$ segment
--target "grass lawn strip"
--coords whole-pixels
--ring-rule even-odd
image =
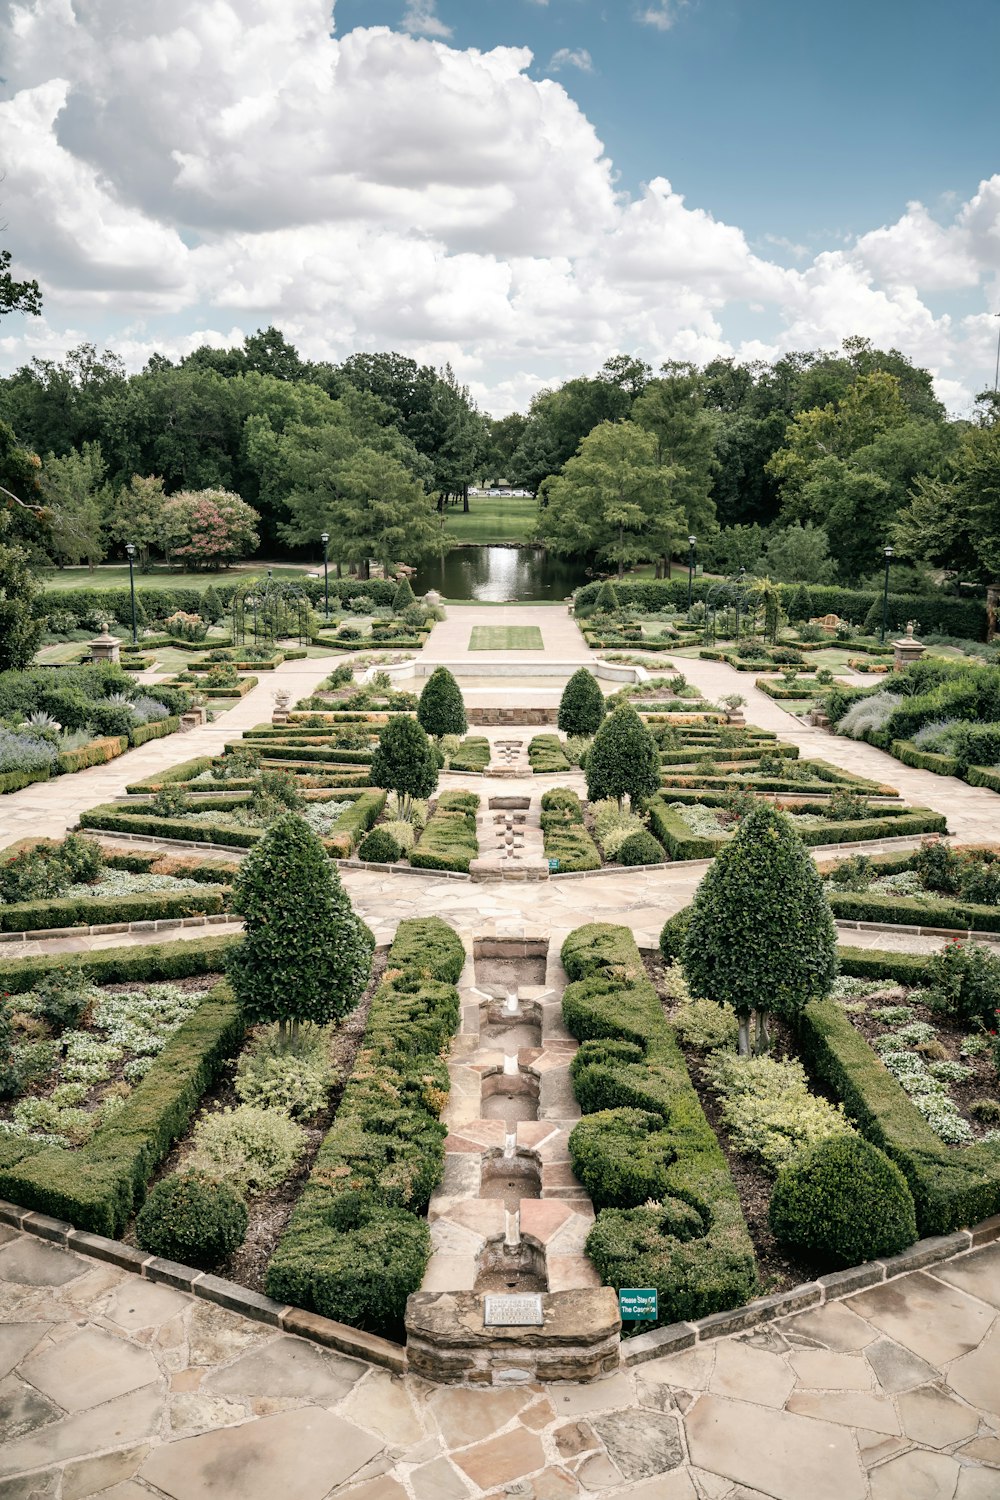
[[[469,647],[470,651],[512,651],[543,650],[542,632],[538,626],[474,626],[471,633]]]

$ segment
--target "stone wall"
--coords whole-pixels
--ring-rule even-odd
[[[557,723],[557,707],[515,708],[484,707],[469,707],[466,712],[470,726],[543,726]]]
[[[498,1385],[543,1381],[587,1382],[612,1374],[620,1367],[620,1325],[617,1297],[613,1289],[604,1287],[568,1290],[541,1294],[544,1322],[542,1327],[483,1327],[484,1296],[475,1292],[417,1293],[409,1296],[406,1315],[408,1364],[410,1372],[438,1382]]]

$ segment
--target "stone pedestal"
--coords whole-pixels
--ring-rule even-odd
[[[925,646],[914,637],[912,623],[907,628],[906,636],[893,642],[894,654],[894,670],[900,670],[910,663],[919,660],[925,653]]]
[[[91,661],[96,662],[104,661],[119,662],[121,642],[119,638],[113,637],[105,626],[101,634],[88,643]]]
[[[180,716],[180,731],[188,731],[206,724],[207,720],[207,712],[205,708],[201,707],[192,709]]]

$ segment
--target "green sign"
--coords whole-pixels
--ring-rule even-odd
[[[622,1288],[618,1294],[621,1320],[648,1320],[655,1321],[657,1317],[657,1289],[626,1289]]]
[[[549,873],[557,873],[560,869],[560,860],[557,858],[549,858],[548,863]]]

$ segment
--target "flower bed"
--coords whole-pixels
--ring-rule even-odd
[[[907,924],[931,928],[1000,932],[1000,853],[995,846],[956,847],[927,840],[918,852],[885,856],[860,856],[823,869],[830,903],[836,915],[844,919]]]
[[[135,810],[121,804],[103,804],[80,814],[80,823],[83,828],[243,848],[250,848],[259,840],[266,826],[250,827],[244,822],[227,821],[222,814],[231,803],[219,799],[219,815],[207,821],[204,806],[201,811],[180,816],[161,816],[149,810]],[[378,790],[361,791],[346,789],[336,798],[342,805],[334,822],[321,833],[330,852],[347,856],[362,834],[376,819],[384,804],[385,794]]]
[[[797,805],[791,815],[797,831],[807,845],[832,845],[947,831],[946,817],[929,809],[910,807],[869,808],[862,817],[833,821],[824,816],[827,804],[806,802]],[[674,860],[711,858],[732,833],[725,828],[716,810],[727,802],[724,794],[690,792],[698,801],[686,802],[684,793],[678,792],[672,802],[667,801],[669,794],[651,799],[647,807],[652,830]]]

